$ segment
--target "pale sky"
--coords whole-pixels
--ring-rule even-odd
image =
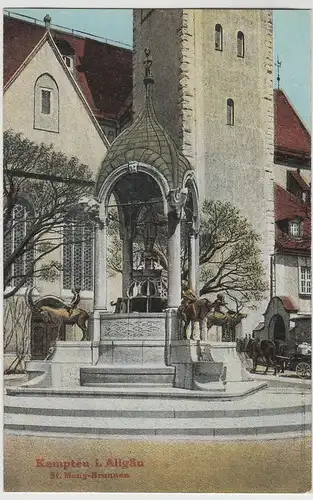
[[[311,13],[307,10],[274,10],[274,62],[278,55],[282,63],[280,71],[280,85],[287,95],[307,127],[311,130]],[[47,12],[52,18],[52,24],[58,24],[72,29],[81,30],[89,33],[120,42],[130,47],[132,46],[132,9],[54,9],[50,8],[18,9],[10,7],[10,12],[16,12],[42,20]]]

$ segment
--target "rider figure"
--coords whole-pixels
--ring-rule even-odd
[[[223,306],[226,307],[226,303],[223,294],[217,294],[217,297],[213,304],[214,312],[214,313],[218,313],[223,314],[222,308]]]
[[[185,311],[187,307],[188,306],[196,301],[198,298],[192,288],[186,288],[186,289],[182,291],[182,299],[180,307],[179,305],[178,314],[185,320],[186,320],[186,316]]]

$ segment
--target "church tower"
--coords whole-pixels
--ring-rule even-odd
[[[154,63],[154,74],[156,78],[154,101],[157,114],[161,123],[174,139],[195,170],[200,191],[200,200],[213,199],[230,202],[245,215],[261,238],[262,260],[270,283],[270,257],[274,250],[274,196],[273,173],[274,136],[273,87],[273,37],[272,14],[271,10],[191,9],[136,9],[134,13],[134,109],[135,115],[142,109],[144,97],[140,83],[143,51],[145,47],[151,47]],[[250,313],[244,327],[244,333],[250,333],[261,319],[270,295],[269,291],[255,313]]]

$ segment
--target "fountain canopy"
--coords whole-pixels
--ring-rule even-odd
[[[178,307],[181,299],[181,224],[185,223],[184,230],[188,239],[199,227],[198,192],[194,172],[189,162],[179,150],[174,141],[157,119],[153,104],[153,91],[154,79],[151,72],[152,61],[149,49],[145,49],[145,74],[144,81],[146,96],[144,107],[132,125],[122,132],[111,145],[100,169],[96,183],[95,194],[102,208],[106,227],[113,215],[109,212],[114,206],[119,222],[119,229],[123,250],[123,288],[116,312],[160,312],[169,307]],[[196,289],[196,252],[191,248],[189,259],[190,264],[189,281]],[[138,258],[138,247],[141,243],[141,254]]]

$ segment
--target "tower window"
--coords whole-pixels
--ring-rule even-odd
[[[216,24],[215,27],[215,50],[223,51],[223,30],[221,25],[220,24]]]
[[[51,111],[51,90],[49,89],[41,89],[41,113],[49,115]]]
[[[232,99],[228,99],[227,102],[227,125],[234,125],[234,102]]]
[[[242,31],[239,31],[237,34],[237,57],[239,57],[244,58],[245,54],[244,37],[244,35]]]

